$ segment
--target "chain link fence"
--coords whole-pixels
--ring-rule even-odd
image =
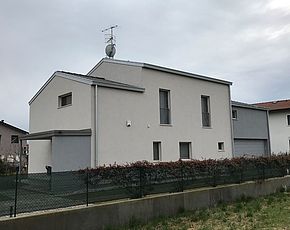
[[[264,164],[258,166],[254,164],[246,164],[241,167],[231,167],[225,166],[196,168],[181,162],[175,164],[174,168],[171,164],[149,165],[137,164],[126,167],[110,167],[103,170],[86,170],[63,172],[33,173],[29,174],[19,174],[17,170],[13,175],[0,176],[0,216],[16,216],[16,214],[21,213],[44,210],[73,206],[127,198],[139,198],[151,194],[179,192],[190,189],[237,183],[254,180],[262,180],[274,177],[281,177],[287,175],[289,171],[290,165],[286,165]]]

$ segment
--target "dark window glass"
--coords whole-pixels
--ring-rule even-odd
[[[290,115],[287,115],[287,123],[290,127]]]
[[[210,117],[209,99],[209,97],[207,96],[201,96],[201,101],[202,117],[202,126],[205,127],[209,127],[211,126]]]
[[[232,110],[232,119],[237,119],[237,110]]]
[[[190,143],[188,142],[181,142],[179,143],[180,155],[180,159],[190,159]]]
[[[65,95],[59,96],[59,107],[68,106],[66,105],[71,105],[72,103],[72,93],[70,93]]]
[[[170,101],[169,99],[170,95],[169,91],[165,90],[159,90],[159,95],[160,113],[160,124],[170,124],[171,120],[170,122]]]
[[[19,139],[17,135],[11,135],[11,143],[19,143]]]
[[[160,159],[161,146],[161,142],[153,142],[153,160],[155,161],[159,161]]]
[[[218,142],[218,150],[220,151],[224,151],[224,142]]]

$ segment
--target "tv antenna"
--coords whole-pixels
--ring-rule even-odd
[[[116,40],[114,34],[113,35],[114,29],[118,27],[118,25],[114,25],[102,30],[103,33],[109,31],[111,32],[106,34],[105,33],[105,38],[107,45],[105,49],[105,54],[106,52],[107,57],[112,58],[113,58],[116,52],[116,47],[115,49],[116,43],[115,45]]]

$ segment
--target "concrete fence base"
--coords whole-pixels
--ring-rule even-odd
[[[173,216],[181,210],[195,210],[201,208],[212,207],[221,202],[231,202],[238,199],[242,196],[255,197],[271,194],[280,190],[281,188],[290,187],[290,176],[280,178],[274,178],[263,181],[247,182],[242,184],[238,184],[191,190],[179,193],[164,194],[151,196],[139,199],[118,201],[92,205],[88,207],[81,207],[69,208],[61,210],[52,210],[41,213],[34,213],[13,218],[0,219],[0,229],[7,230],[62,230],[91,230],[104,229],[107,227],[114,227],[127,224],[133,219],[136,219],[145,222],[161,216]]]

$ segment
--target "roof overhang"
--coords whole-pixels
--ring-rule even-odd
[[[112,88],[115,89],[131,91],[136,92],[141,92],[141,93],[145,91],[145,88],[142,88],[137,86],[126,84],[119,82],[108,80],[104,78],[100,77],[94,77],[80,74],[61,71],[56,71],[47,81],[34,96],[29,102],[29,106],[35,100],[51,81],[56,77],[60,77],[88,85],[96,85],[100,87]]]
[[[42,132],[33,133],[26,135],[20,137],[21,140],[50,140],[53,138],[51,137],[60,136],[91,136],[91,129],[84,129],[82,130],[53,130]]]
[[[155,70],[164,72],[178,75],[186,77],[189,77],[197,79],[202,80],[213,82],[221,84],[232,85],[232,82],[214,78],[202,75],[196,74],[191,73],[174,69],[169,68],[151,64],[136,62],[120,60],[115,59],[103,58],[100,62],[95,65],[92,70],[89,71],[87,75],[89,75],[97,69],[103,62],[110,63],[125,65],[136,67],[138,67]]]

